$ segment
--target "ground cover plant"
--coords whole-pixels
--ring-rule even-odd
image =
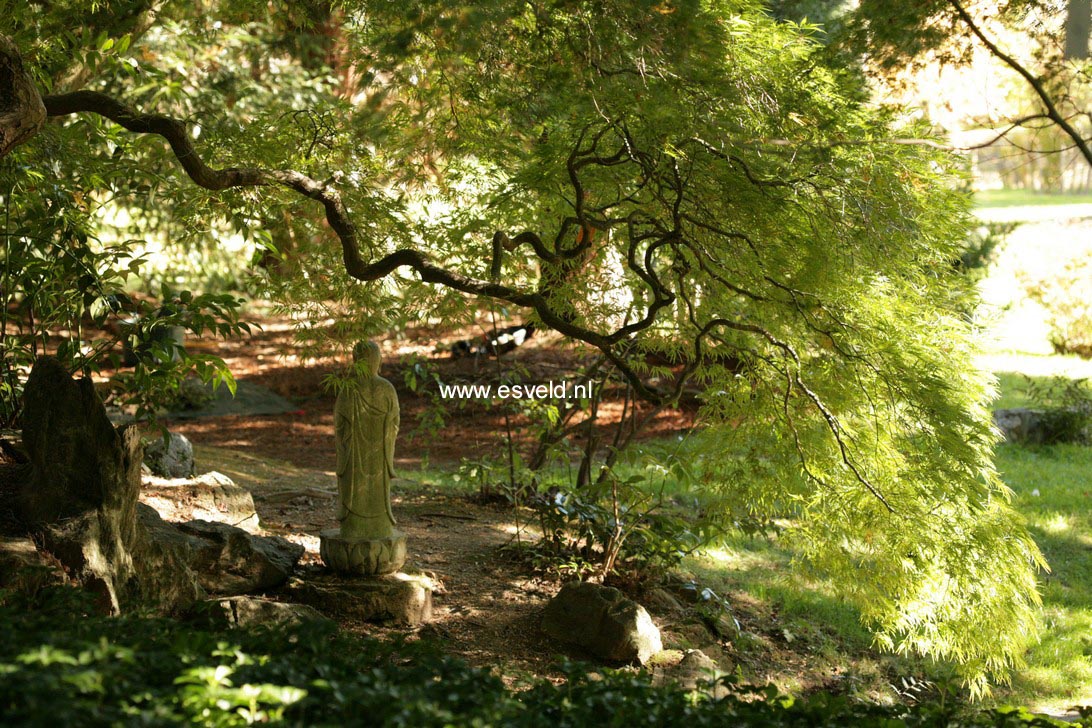
[[[913,708],[861,704],[823,694],[796,700],[770,689],[741,689],[715,701],[701,694],[654,686],[630,673],[602,670],[590,675],[587,666],[570,665],[565,683],[535,682],[512,694],[496,676],[443,655],[429,646],[387,643],[334,632],[330,626],[310,623],[292,628],[233,629],[132,615],[113,619],[100,617],[85,594],[65,587],[44,589],[30,602],[0,593],[0,675],[0,702],[5,720],[22,725],[182,725],[229,726],[259,723],[276,725],[505,726],[673,726],[684,720],[688,725],[793,726],[805,725],[1020,726],[1068,725],[1015,709],[953,710],[929,704]]]

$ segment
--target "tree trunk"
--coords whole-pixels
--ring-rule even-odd
[[[32,79],[25,69],[20,54],[12,41],[4,36],[0,36],[0,158],[4,157],[16,146],[32,137],[41,127],[46,117],[46,111],[40,95]]]

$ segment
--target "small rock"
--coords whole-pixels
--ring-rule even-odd
[[[715,643],[715,638],[706,624],[699,619],[695,618],[685,622],[672,624],[664,639],[670,646],[687,649],[702,649]]]
[[[734,640],[739,636],[740,628],[739,624],[729,610],[725,609],[719,611],[707,620],[709,627],[713,633],[722,639],[730,641]]]
[[[709,693],[715,698],[723,697],[729,691],[722,685],[710,685],[716,678],[724,674],[716,662],[702,651],[698,650],[688,650],[677,664],[655,671],[652,682],[656,685],[663,685],[674,684],[681,688],[688,690],[701,690]]]
[[[268,589],[280,585],[288,579],[304,552],[304,547],[277,536],[256,536],[227,524],[198,520],[177,525],[181,532],[198,538],[202,543],[194,555],[192,566],[202,587],[211,594],[236,595]]]
[[[236,626],[297,624],[308,621],[332,622],[309,605],[286,603],[265,599],[243,596],[236,596],[225,599],[217,600],[216,604],[222,609],[229,625]]]
[[[649,592],[646,600],[646,606],[655,613],[665,615],[680,612],[684,610],[683,606],[668,590],[661,588],[655,588]]]
[[[190,478],[195,471],[193,448],[189,440],[183,435],[179,433],[168,433],[166,442],[162,437],[155,438],[144,447],[144,462],[155,475],[171,478]]]
[[[570,582],[547,604],[542,625],[547,634],[556,639],[578,645],[600,658],[614,661],[647,663],[651,656],[663,648],[659,631],[646,610],[616,589],[586,582]]]

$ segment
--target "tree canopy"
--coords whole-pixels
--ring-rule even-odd
[[[991,381],[975,369],[974,294],[954,266],[969,224],[960,161],[931,143],[928,130],[868,104],[858,73],[835,66],[809,24],[780,21],[750,0],[517,3],[372,2],[313,5],[223,1],[193,5],[132,0],[100,1],[77,29],[70,21],[83,5],[7,0],[0,25],[42,96],[49,123],[17,140],[0,163],[0,190],[5,204],[5,304],[55,313],[65,300],[67,318],[114,312],[131,257],[130,234],[210,247],[231,232],[253,237],[277,264],[261,269],[263,291],[291,306],[338,312],[342,337],[375,333],[416,318],[453,315],[490,300],[598,351],[638,397],[659,405],[675,402],[688,381],[702,385],[705,449],[695,467],[708,490],[722,495],[725,518],[783,518],[812,566],[836,575],[883,646],[957,662],[975,690],[1016,662],[1033,632],[1039,550],[1013,514],[992,463]],[[194,327],[229,333],[238,325],[226,300],[178,294],[174,301]],[[69,353],[75,367],[90,365],[78,334]],[[26,340],[5,339],[5,360],[30,347]],[[14,394],[24,359],[10,358]],[[675,367],[651,366],[651,353]]]

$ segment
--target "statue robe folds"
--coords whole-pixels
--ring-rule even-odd
[[[384,378],[374,375],[353,382],[338,395],[335,405],[336,470],[338,479],[340,536],[344,539],[387,539],[395,535],[395,524],[390,505],[390,482],[394,475],[393,458],[399,423],[399,408],[395,388]]]

